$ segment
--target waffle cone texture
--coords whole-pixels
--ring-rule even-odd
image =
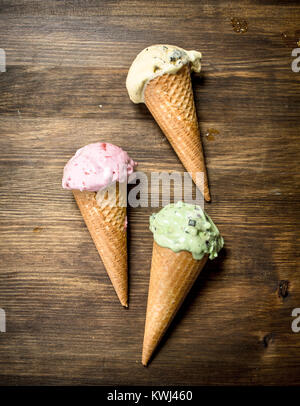
[[[80,210],[84,220],[101,258],[118,297],[123,306],[128,307],[128,280],[127,257],[127,242],[126,219],[126,207],[121,207],[121,205],[115,205],[108,203],[105,207],[101,207],[97,204],[95,192],[73,190],[74,197]],[[116,201],[118,204],[119,200],[119,189],[117,186]]]
[[[200,190],[202,185],[197,182],[196,175],[197,172],[203,172],[204,178],[204,197],[206,201],[210,201],[210,195],[208,183],[207,174],[203,152],[197,118],[192,87],[190,69],[189,65],[185,65],[175,74],[165,74],[154,78],[145,86],[144,97],[145,103],[163,132],[166,136],[183,164]]]
[[[154,242],[153,249],[148,298],[144,338],[142,357],[142,364],[146,367],[156,348],[194,283],[204,266],[208,258],[207,254],[200,260],[195,260],[190,252],[186,251],[181,251],[177,253],[168,248],[163,248]]]

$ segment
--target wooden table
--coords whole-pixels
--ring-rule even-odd
[[[6,51],[7,71],[0,74],[1,236],[0,307],[6,311],[7,333],[0,333],[0,384],[145,384],[217,385],[226,384],[300,384],[300,335],[291,331],[292,310],[300,306],[299,245],[299,144],[300,74],[291,70],[291,52],[297,45],[300,15],[299,1],[152,1],[79,1],[75,2],[0,0],[0,47]],[[219,257],[206,267],[179,313],[155,358],[147,369],[140,364],[153,236],[147,228],[151,208],[129,208],[130,274],[130,309],[126,310],[121,307],[71,194],[61,188],[62,167],[79,147],[99,140],[119,144],[138,162],[140,171],[183,171],[183,167],[144,105],[135,105],[129,101],[125,85],[127,71],[135,55],[146,46],[163,42],[203,51],[203,70],[193,80],[197,110],[206,157],[213,202],[204,206],[221,230],[227,246]],[[248,32],[234,32],[231,18],[247,20]],[[220,132],[211,138],[205,135],[210,127]],[[280,281],[288,281],[287,289],[280,287]]]

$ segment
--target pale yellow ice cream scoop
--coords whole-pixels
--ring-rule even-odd
[[[127,90],[130,98],[134,103],[140,103],[144,102],[144,89],[147,83],[155,77],[163,75],[167,73],[174,74],[182,68],[185,64],[190,64],[191,71],[200,72],[201,68],[201,53],[196,51],[187,51],[179,47],[170,45],[163,45],[154,45],[146,48],[137,55],[130,68],[127,76],[126,83]]]

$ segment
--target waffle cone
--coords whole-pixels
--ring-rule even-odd
[[[196,172],[203,172],[204,176],[203,182],[204,186],[204,197],[206,201],[210,201],[210,194],[208,184],[207,174],[197,119],[195,106],[189,65],[185,65],[175,74],[165,74],[154,78],[146,85],[144,93],[144,99],[147,106],[161,129],[168,139],[183,164],[200,190],[202,190],[202,183],[197,182]]]
[[[153,249],[149,288],[145,328],[142,358],[143,365],[147,365],[155,349],[162,338],[181,305],[191,288],[205,264],[207,260],[207,255],[200,260],[195,260],[190,252],[186,251],[182,251],[177,253],[168,248],[163,248],[154,242]]]
[[[123,306],[128,307],[128,284],[127,261],[127,235],[125,223],[126,223],[126,207],[121,207],[121,205],[113,205],[108,203],[105,207],[101,207],[97,204],[95,192],[73,190],[74,196],[85,222],[108,274],[120,301]],[[119,187],[118,186],[116,192],[117,204],[119,201]]]

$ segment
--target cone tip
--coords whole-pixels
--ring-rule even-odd
[[[204,198],[206,202],[210,202],[211,200],[210,194],[208,190],[204,195]]]
[[[141,362],[144,367],[147,367],[149,363],[152,353],[151,351],[149,354],[149,350],[148,350],[145,348],[143,348],[142,354],[142,358]]]
[[[121,291],[118,288],[118,290],[115,288],[117,295],[121,304],[124,308],[128,308],[128,297],[127,293],[125,293]]]
[[[147,360],[143,357],[141,362],[144,367],[147,367],[148,365],[148,361],[145,361]]]

